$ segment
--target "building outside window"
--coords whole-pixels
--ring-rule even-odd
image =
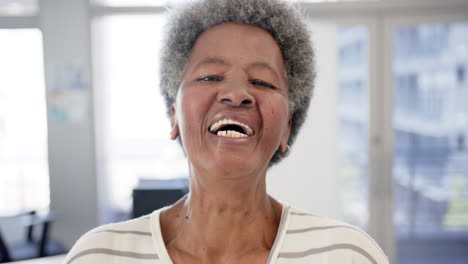
[[[395,102],[394,125],[395,149],[394,159],[395,225],[399,254],[398,263],[462,263],[464,257],[457,249],[468,243],[468,152],[466,141],[468,134],[468,86],[464,81],[463,70],[468,60],[468,23],[452,24],[424,24],[413,26],[402,26],[395,29],[394,36],[395,59],[393,65],[395,84]]]

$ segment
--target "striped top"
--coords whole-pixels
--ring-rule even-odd
[[[284,205],[279,228],[276,238],[268,259],[267,264],[298,264],[303,263],[326,264],[388,264],[387,258],[376,242],[365,233],[354,227],[343,223],[306,213]],[[173,264],[164,244],[159,221],[160,209],[149,215],[128,221],[101,226],[88,232],[79,239],[66,257],[64,264],[95,264],[99,263],[154,264]]]

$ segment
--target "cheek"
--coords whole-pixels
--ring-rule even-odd
[[[270,130],[270,134],[276,138],[282,136],[288,124],[289,111],[287,98],[286,100],[283,96],[279,96],[276,100],[266,100],[263,102],[266,106],[263,112],[264,120],[266,122],[265,126]]]
[[[178,105],[180,106],[180,112],[179,110],[180,115],[179,117],[181,121],[185,122],[191,120],[196,116],[196,112],[197,106],[195,103],[198,99],[193,97],[193,93],[191,93],[189,89],[184,89],[184,91],[180,94],[179,99]]]
[[[180,128],[182,133],[189,131],[192,132],[198,131],[202,127],[209,108],[209,96],[202,94],[195,89],[187,88],[182,91],[180,95],[178,104],[179,110],[180,115],[178,117],[180,121]]]

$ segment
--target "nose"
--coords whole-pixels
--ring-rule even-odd
[[[234,107],[250,107],[254,106],[256,102],[254,96],[249,92],[249,88],[247,84],[241,84],[240,82],[231,83],[227,84],[223,87],[222,87],[218,93],[218,101],[223,104],[228,105]]]

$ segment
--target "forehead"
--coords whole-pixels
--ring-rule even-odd
[[[202,33],[197,40],[191,52],[189,63],[196,63],[207,58],[213,57],[226,59],[228,62],[241,63],[263,62],[268,64],[279,71],[284,71],[284,63],[280,48],[272,36],[266,31],[261,28],[255,26],[235,23],[225,23],[213,27]]]

